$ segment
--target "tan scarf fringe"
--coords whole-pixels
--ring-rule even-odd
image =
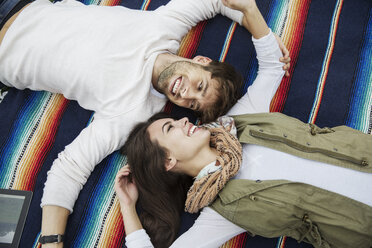
[[[196,213],[202,208],[207,206],[214,201],[220,191],[231,178],[237,174],[241,165],[242,159],[242,146],[236,137],[223,129],[223,128],[210,128],[211,136],[210,145],[216,149],[218,153],[217,161],[222,168],[195,181],[188,192],[184,210],[191,213]]]

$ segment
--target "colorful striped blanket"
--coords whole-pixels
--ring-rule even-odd
[[[321,126],[346,125],[371,134],[372,120],[371,107],[372,101],[372,0],[257,0],[259,7],[272,30],[281,36],[291,55],[290,77],[284,78],[272,102],[271,111],[278,111]],[[76,102],[67,100],[63,96],[46,92],[10,89],[0,95],[0,188],[31,190],[34,194],[30,211],[21,240],[20,247],[36,247],[41,225],[41,209],[39,205],[47,172],[59,152],[63,150],[65,145],[69,144],[90,121],[92,113],[81,108]],[[65,247],[123,247],[125,234],[118,203],[113,190],[114,177],[119,168],[125,164],[126,158],[115,152],[97,166],[82,190],[67,224]],[[199,23],[183,40],[179,54],[189,58],[199,54],[231,63],[243,74],[245,81],[244,93],[256,76],[257,64],[250,35],[243,28],[224,17],[218,16],[213,19]],[[222,246],[226,248],[255,247],[312,247],[306,243],[297,244],[295,240],[284,237],[269,239],[241,234]],[[85,0],[84,4],[121,5],[135,9],[152,10],[169,0]],[[184,214],[180,234],[191,226],[196,216]],[[189,112],[168,103],[165,109],[176,116],[189,114]]]

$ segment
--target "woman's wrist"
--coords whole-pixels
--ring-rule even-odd
[[[126,235],[130,235],[129,234],[138,230],[143,229],[142,225],[140,221],[136,210],[135,205],[129,204],[131,205],[121,205],[121,211],[126,231]]]
[[[123,215],[133,215],[133,214],[137,215],[136,207],[135,204],[120,204],[121,211]]]

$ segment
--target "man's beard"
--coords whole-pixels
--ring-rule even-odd
[[[156,89],[166,95],[170,93],[168,88],[169,86],[170,80],[174,75],[178,71],[180,75],[182,75],[187,71],[188,71],[190,67],[194,67],[195,65],[194,63],[187,61],[177,61],[172,63],[162,71],[159,75],[159,76]]]

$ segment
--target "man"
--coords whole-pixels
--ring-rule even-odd
[[[244,24],[243,13],[227,8],[218,0],[176,0],[154,11],[146,12],[119,7],[87,6],[73,0],[67,0],[53,4],[46,0],[38,0],[30,4],[25,0],[20,1],[8,0],[1,3],[0,60],[0,80],[3,84],[21,89],[44,90],[63,94],[67,99],[77,100],[82,107],[95,112],[93,122],[81,132],[77,138],[60,153],[49,172],[41,205],[43,210],[42,235],[57,238],[64,233],[68,216],[73,210],[73,206],[80,191],[94,167],[105,157],[123,145],[129,131],[134,123],[147,119],[151,114],[160,110],[167,99],[158,92],[163,94],[176,104],[202,113],[206,122],[227,111],[237,99],[240,77],[230,66],[213,62],[208,57],[198,56],[191,60],[174,55],[178,51],[180,40],[199,21],[211,18],[218,13],[225,15],[238,22]],[[211,107],[216,105],[222,107],[218,109]]]

